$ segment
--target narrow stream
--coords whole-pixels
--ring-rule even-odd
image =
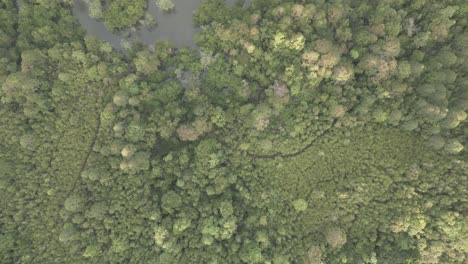
[[[191,47],[196,48],[194,37],[201,30],[192,26],[192,18],[193,14],[201,4],[203,0],[173,0],[176,9],[170,13],[164,13],[157,7],[154,0],[148,0],[148,8],[147,12],[156,17],[157,27],[152,30],[142,27],[133,32],[128,40],[138,40],[149,45],[153,44],[157,41],[170,41],[179,47]],[[123,50],[121,43],[121,39],[125,39],[122,34],[116,34],[106,29],[102,20],[95,20],[89,16],[87,4],[82,0],[76,0],[72,11],[78,19],[81,25],[86,31],[87,35],[91,35],[109,43],[117,50]],[[228,5],[234,4],[237,0],[225,0]]]

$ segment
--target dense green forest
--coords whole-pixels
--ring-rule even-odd
[[[381,264],[468,263],[468,121],[468,2],[461,0],[255,0],[248,6],[242,1],[229,8],[222,0],[206,0],[194,14],[193,22],[202,32],[195,37],[200,50],[177,47],[168,42],[158,42],[152,48],[136,43],[126,52],[118,52],[109,44],[87,36],[72,12],[73,0],[0,0],[0,263],[162,263],[269,263],[273,264],[366,263]],[[145,18],[146,0],[88,0],[93,17],[103,19],[109,29],[118,31],[137,25]],[[174,8],[172,1],[158,0],[157,5],[170,11]]]

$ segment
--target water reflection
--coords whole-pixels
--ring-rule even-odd
[[[73,9],[73,13],[78,19],[81,25],[86,31],[87,35],[95,36],[99,39],[110,43],[115,49],[121,50],[122,48],[121,43],[120,45],[121,36],[108,31],[106,29],[103,22],[95,20],[89,16],[88,11],[88,5],[81,0],[76,0]]]
[[[194,28],[192,24],[192,17],[194,12],[201,4],[203,0],[173,0],[175,7],[174,12],[168,14],[161,11],[156,5],[154,0],[148,0],[148,13],[156,17],[157,25],[155,29],[140,28],[131,34],[130,40],[139,40],[146,44],[154,44],[155,41],[170,41],[174,43],[179,47],[196,47],[194,36],[199,32],[199,28]],[[108,42],[118,50],[122,50],[121,39],[125,39],[122,34],[116,34],[108,31],[105,27],[103,21],[99,21],[94,19],[89,16],[87,4],[82,0],[75,0],[73,12],[78,19],[82,27],[86,30],[87,34],[94,36],[101,40]],[[231,5],[237,0],[226,0],[227,4]]]

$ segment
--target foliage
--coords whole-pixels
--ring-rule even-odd
[[[134,0],[129,3],[128,1],[124,0],[109,0],[105,2],[108,7],[103,13],[103,18],[105,22],[105,26],[110,30],[120,30],[134,25],[141,19],[145,16],[145,12],[147,5],[147,0]]]
[[[71,1],[24,0],[19,9],[12,0],[0,2],[0,188],[0,263],[413,263],[463,263],[467,261],[468,164],[466,147],[468,98],[466,70],[467,60],[467,4],[459,0],[317,1],[256,0],[246,7],[242,2],[228,8],[223,1],[207,0],[194,15],[194,24],[202,28],[197,40],[202,54],[164,42],[156,43],[153,49],[137,43],[124,54],[91,37],[85,37],[71,13]],[[144,16],[146,1],[89,1],[103,6],[102,16],[109,28],[117,30],[133,25]]]
[[[168,12],[174,9],[175,6],[172,0],[155,0],[158,7],[162,10],[166,12]]]

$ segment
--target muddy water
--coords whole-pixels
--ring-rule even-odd
[[[129,40],[137,40],[150,45],[155,43],[155,41],[170,41],[174,43],[179,47],[192,47],[196,48],[194,36],[201,30],[192,26],[192,15],[201,4],[203,0],[173,0],[175,7],[174,12],[168,14],[161,11],[156,5],[154,0],[148,0],[148,8],[147,12],[156,17],[157,27],[151,30],[146,28],[141,28],[131,33]],[[87,34],[94,36],[101,40],[109,42],[115,49],[122,50],[121,41],[124,38],[122,34],[118,34],[108,31],[105,27],[103,21],[94,19],[89,16],[87,4],[82,0],[76,0],[72,11],[78,19],[82,27],[86,30]],[[237,0],[227,0],[227,5],[231,5]]]

